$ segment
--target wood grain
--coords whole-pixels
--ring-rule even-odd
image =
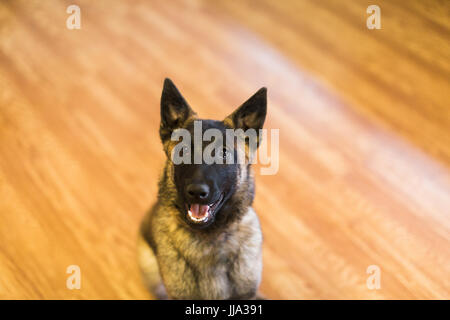
[[[0,6],[0,299],[150,299],[142,284],[136,261],[136,237],[140,219],[156,197],[156,183],[164,157],[157,132],[159,125],[159,99],[164,77],[171,77],[194,108],[202,117],[221,119],[263,85],[269,88],[268,128],[280,129],[280,166],[277,175],[258,176],[255,207],[261,219],[265,241],[262,292],[271,299],[450,299],[450,40],[450,2],[440,1],[376,1],[381,8],[382,30],[368,30],[365,24],[367,1],[180,1],[77,1],[82,15],[81,30],[66,29],[67,7],[71,1],[1,1]],[[80,290],[66,289],[67,266],[79,265],[83,283]],[[381,268],[381,290],[368,290],[366,268],[373,264]]]

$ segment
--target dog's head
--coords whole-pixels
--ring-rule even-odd
[[[170,174],[176,189],[176,204],[184,221],[189,225],[195,228],[203,229],[221,221],[227,221],[236,209],[236,199],[244,199],[243,195],[239,197],[234,196],[250,178],[249,173],[249,144],[259,146],[259,131],[263,126],[266,114],[266,89],[262,88],[251,97],[234,112],[222,121],[199,119],[172,82],[167,78],[164,83],[161,100],[161,117],[160,134],[166,154],[171,162],[172,169]],[[254,129],[257,135],[244,140],[243,144],[238,143],[237,138],[233,137],[230,144],[230,133],[237,129],[241,129],[245,132],[249,129]],[[247,197],[250,206],[253,197],[253,187],[251,183],[250,193]],[[245,159],[241,161],[242,154]],[[241,200],[238,205],[243,205]]]

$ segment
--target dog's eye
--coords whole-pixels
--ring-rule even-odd
[[[223,159],[226,159],[228,155],[228,150],[225,148],[223,148],[222,151],[222,155]]]
[[[187,146],[183,146],[181,150],[182,156],[189,155],[190,151],[190,150]]]

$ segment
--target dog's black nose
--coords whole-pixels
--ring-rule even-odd
[[[190,200],[203,200],[207,198],[209,194],[209,188],[207,184],[200,183],[196,183],[194,184],[189,184],[186,188],[187,195]]]

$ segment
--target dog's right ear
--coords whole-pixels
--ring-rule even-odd
[[[160,136],[163,142],[170,138],[172,133],[175,129],[181,128],[188,119],[194,117],[196,114],[190,107],[176,87],[170,79],[165,78],[161,99],[161,113]]]

